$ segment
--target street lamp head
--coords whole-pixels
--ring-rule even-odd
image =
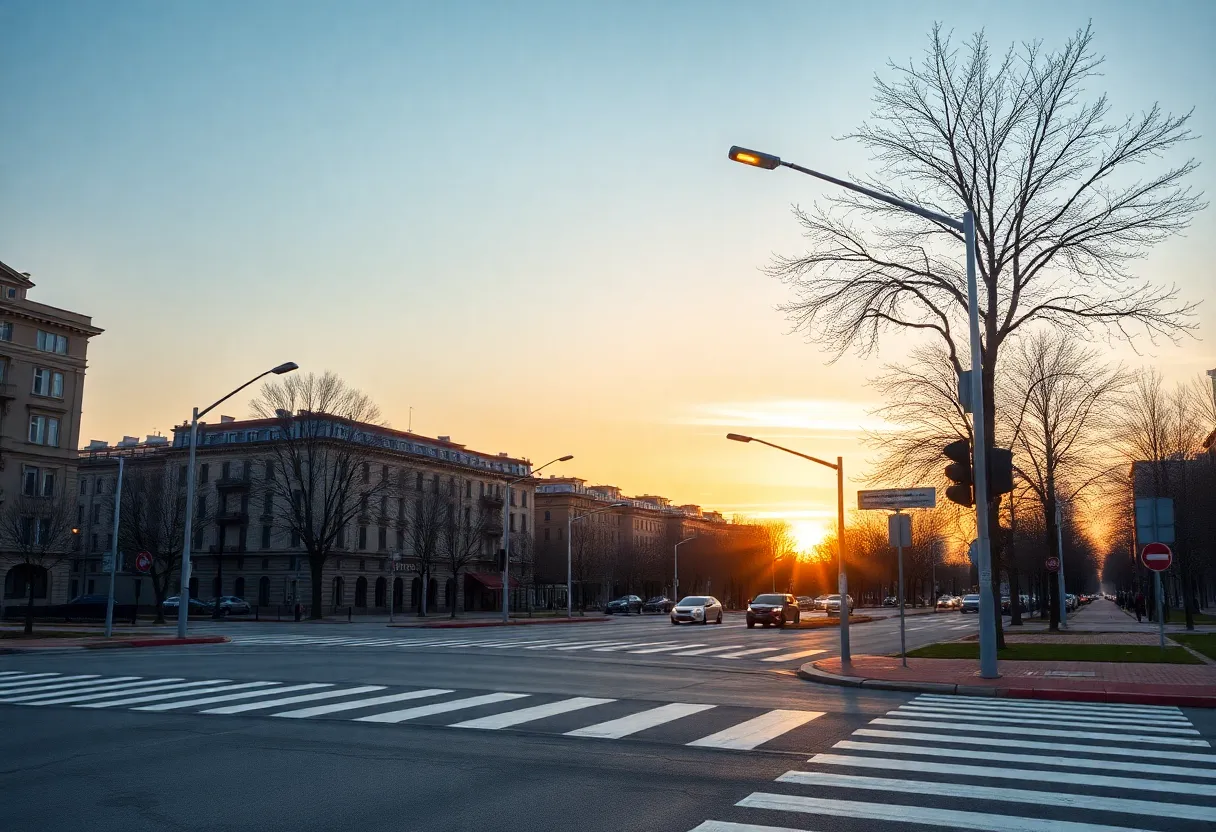
[[[273,368],[271,372],[278,375],[285,374],[298,369],[298,365],[294,362],[287,362]]]
[[[572,460],[574,458],[573,455],[566,455],[561,457],[556,461],[560,462],[564,462]]]
[[[731,146],[728,156],[732,160],[744,164],[768,170],[775,169],[781,165],[781,159],[777,156],[737,146]]]
[[[726,438],[730,440],[747,443],[753,441],[752,437],[744,435],[732,433],[728,433]]]

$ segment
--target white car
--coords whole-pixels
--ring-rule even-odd
[[[833,594],[828,596],[826,603],[826,610],[829,616],[833,615],[840,616],[841,596],[838,594]],[[848,607],[850,611],[855,609],[854,599],[848,595]]]
[[[687,596],[679,601],[673,608],[670,614],[671,624],[689,623],[708,624],[711,620],[716,624],[722,624],[723,607],[717,599],[711,596]]]

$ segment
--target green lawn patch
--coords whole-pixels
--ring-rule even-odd
[[[1016,661],[1076,661],[1198,664],[1202,661],[1181,647],[1171,646],[1162,651],[1159,647],[1148,645],[1072,644],[1013,644],[998,652],[998,659]],[[950,642],[928,645],[908,652],[908,657],[925,658],[979,659],[979,644],[973,642]],[[1216,650],[1216,640],[1211,646]]]
[[[1211,658],[1216,659],[1216,633],[1207,633],[1201,634],[1194,633],[1190,634],[1176,634],[1170,635],[1171,639],[1187,646]]]

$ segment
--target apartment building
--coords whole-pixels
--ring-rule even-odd
[[[324,614],[351,611],[355,614],[389,611],[417,612],[425,595],[427,612],[500,609],[502,584],[496,557],[502,542],[504,496],[509,482],[523,478],[511,486],[507,521],[514,551],[528,551],[534,490],[529,460],[474,451],[446,436],[432,438],[375,425],[346,423],[343,427],[359,434],[358,464],[363,469],[357,489],[367,494],[355,520],[340,530],[322,574]],[[273,479],[284,476],[274,448],[285,425],[282,419],[237,420],[223,415],[217,423],[199,425],[196,459],[196,511],[207,520],[192,541],[191,597],[239,596],[270,614],[312,601],[312,586],[307,552],[277,503],[284,495]],[[107,585],[96,572],[111,537],[113,494],[119,456],[126,459],[129,473],[146,466],[166,466],[174,472],[175,487],[182,488],[189,447],[189,425],[174,427],[173,438],[149,437],[141,442],[130,436],[113,445],[96,441],[80,452],[79,517],[82,523],[84,573],[95,589]],[[431,500],[442,500],[478,538],[472,559],[455,579],[441,544],[424,588],[417,542],[410,530]],[[133,602],[135,575],[125,574],[116,585],[116,594],[126,603]],[[140,603],[152,602],[145,586]]]
[[[30,300],[29,291],[35,286],[29,275],[0,264],[0,513],[28,512],[28,538],[36,543],[48,530],[50,506],[68,499],[74,485],[89,340],[104,331],[92,324],[91,317]],[[14,541],[12,533],[0,535],[0,571],[4,576],[4,607],[25,602],[32,582],[35,604],[58,603],[69,599],[68,562],[56,551],[37,552]],[[1,524],[11,533],[13,526],[11,522]]]

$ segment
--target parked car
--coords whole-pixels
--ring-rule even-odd
[[[811,611],[815,610],[815,600],[809,596],[797,596],[797,603],[800,611]]]
[[[830,596],[826,594],[815,597],[814,602],[814,610],[827,610],[827,602]]]
[[[766,627],[772,626],[783,627],[788,623],[798,624],[800,620],[800,611],[795,597],[788,594],[771,593],[759,595],[749,602],[746,613],[746,624],[748,628],[752,628],[758,623]]]
[[[887,607],[894,607],[898,606],[898,598],[895,596],[886,596],[882,602],[882,606]]]
[[[670,613],[675,603],[666,596],[655,596],[646,601],[643,605],[641,612]]]
[[[670,620],[673,625],[681,623],[692,623],[707,624],[711,621],[721,625],[723,610],[722,604],[715,598],[711,596],[687,596],[675,604],[670,614]]]
[[[838,593],[827,596],[826,609],[828,616],[835,615],[839,616],[840,612],[840,605],[841,597]],[[848,596],[848,606],[851,611],[855,608],[853,596]]]
[[[617,613],[629,614],[635,612],[639,614],[642,612],[643,602],[639,596],[633,595],[627,595],[619,598],[608,603],[605,608],[605,613],[610,615]]]
[[[1002,614],[1010,614],[1011,610],[1011,598],[1008,596],[1001,596],[1001,608]]]
[[[944,594],[937,599],[936,607],[939,609],[954,609],[954,596]]]
[[[1078,608],[1077,597],[1069,592],[1065,594],[1067,612],[1068,611],[1074,611]]]
[[[189,614],[211,614],[213,610],[213,606],[194,597],[189,598]],[[176,595],[166,598],[162,603],[162,609],[167,612],[177,613],[180,603],[180,597]]]
[[[959,608],[960,613],[974,612],[979,614],[980,596],[977,594],[968,594],[962,598]]]
[[[218,599],[223,613],[230,615],[247,615],[251,613],[252,609],[249,603],[242,598],[234,596],[223,596]],[[217,599],[212,598],[207,604],[213,609]]]

